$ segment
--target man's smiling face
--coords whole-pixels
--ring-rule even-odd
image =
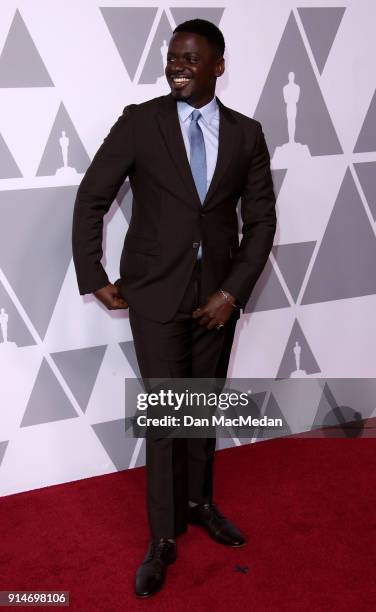
[[[224,60],[204,36],[187,32],[177,32],[170,40],[167,57],[167,63],[165,72],[173,97],[177,100],[183,100],[198,108],[205,105],[214,97],[216,80],[224,71]]]

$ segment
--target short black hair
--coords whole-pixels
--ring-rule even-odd
[[[173,34],[180,32],[187,32],[201,35],[207,39],[210,44],[213,46],[220,56],[224,55],[225,47],[225,41],[222,32],[216,25],[209,21],[197,18],[186,21],[180,24],[174,29]]]

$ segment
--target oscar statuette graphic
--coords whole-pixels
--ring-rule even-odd
[[[13,352],[16,347],[16,343],[8,340],[8,326],[9,316],[5,311],[4,307],[0,307],[0,328],[1,332],[0,341],[0,354],[3,355]]]
[[[294,345],[293,349],[296,367],[295,371],[291,372],[290,377],[291,378],[297,378],[302,377],[307,375],[306,371],[300,368],[301,348],[301,346],[297,340]]]
[[[59,139],[59,142],[62,154],[63,162],[63,166],[56,170],[56,175],[66,177],[76,177],[77,173],[76,169],[68,165],[68,159],[69,139],[67,136],[65,131],[63,130]]]
[[[277,146],[272,160],[275,168],[290,167],[310,158],[310,153],[307,145],[295,141],[297,113],[301,90],[300,86],[295,82],[295,72],[288,72],[288,82],[283,88],[283,97],[286,107],[286,113],[288,136],[288,142],[280,146]]]

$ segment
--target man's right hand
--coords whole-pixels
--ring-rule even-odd
[[[105,305],[107,309],[111,310],[116,309],[124,309],[128,308],[128,304],[120,295],[119,289],[115,284],[109,283],[104,287],[99,289],[94,292],[95,297],[101,301]]]

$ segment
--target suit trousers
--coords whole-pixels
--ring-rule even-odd
[[[239,312],[234,310],[224,328],[209,330],[202,326],[191,316],[194,309],[201,305],[201,261],[197,260],[191,277],[177,313],[170,321],[163,323],[144,318],[129,307],[129,316],[139,368],[142,378],[226,378],[232,345]],[[198,503],[207,503],[212,501],[213,485],[213,465],[216,442],[216,438],[146,438],[146,506],[151,537],[157,538],[162,537],[173,538],[185,531],[187,527],[188,500]]]

